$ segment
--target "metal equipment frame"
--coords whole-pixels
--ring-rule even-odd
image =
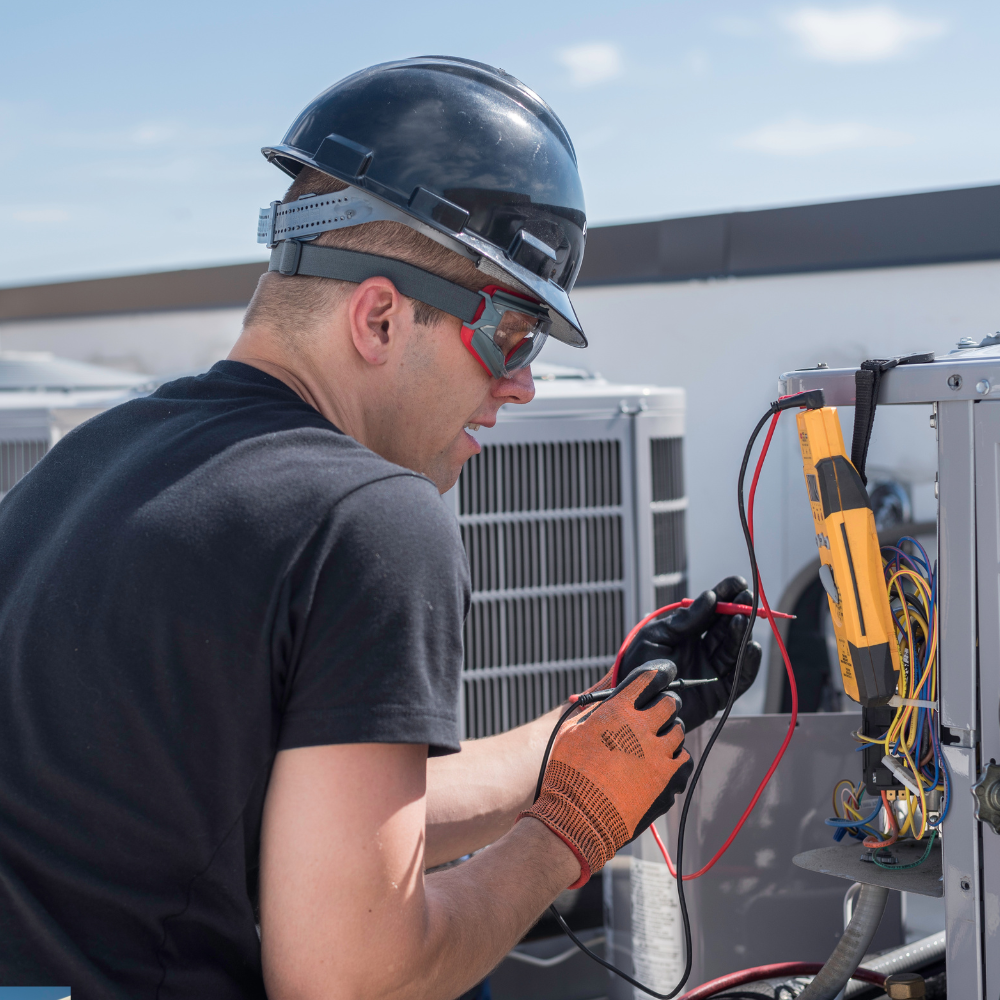
[[[950,809],[943,826],[943,874],[946,920],[948,993],[966,1000],[1000,996],[1000,835],[977,819],[972,789],[988,762],[1000,759],[1000,437],[1000,346],[957,350],[927,363],[895,367],[882,375],[878,404],[932,404],[937,437],[940,707],[941,735],[952,784]],[[855,405],[855,369],[810,369],[782,374],[779,384],[782,395],[822,388],[829,406]]]

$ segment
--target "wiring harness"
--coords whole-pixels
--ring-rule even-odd
[[[681,979],[669,993],[660,993],[643,984],[594,953],[572,930],[553,905],[550,910],[562,929],[576,946],[595,961],[636,988],[658,1000],[671,1000],[679,994],[690,976],[693,959],[689,915],[684,892],[684,882],[703,875],[712,868],[730,846],[751,813],[785,753],[796,727],[798,710],[798,695],[793,669],[775,620],[778,615],[771,610],[764,592],[755,552],[753,533],[753,508],[757,485],[781,412],[796,407],[818,408],[824,404],[822,391],[814,390],[775,400],[754,428],[746,447],[738,478],[737,491],[739,514],[755,587],[746,628],[743,635],[727,703],[708,741],[688,785],[678,826],[676,866],[654,825],[649,826],[671,874],[677,881],[678,902],[682,920],[685,951],[685,967]],[[772,764],[731,834],[712,858],[698,872],[683,874],[684,839],[694,792],[709,756],[729,717],[735,702],[746,651],[761,604],[781,653],[791,689],[792,711],[786,736]],[[656,610],[641,621],[628,633],[616,657],[612,677],[615,682],[624,653],[643,626],[653,619],[684,605],[681,601]],[[763,428],[770,420],[770,425],[757,461],[747,503],[744,502],[744,483],[754,446]],[[564,722],[580,703],[581,699],[570,705],[561,716],[552,732],[543,758],[537,787],[539,791],[555,737]]]
[[[861,805],[864,788],[845,779],[836,784],[833,794],[834,817],[825,822],[836,829],[834,837],[837,841],[847,834],[863,840],[865,846],[876,851],[871,858],[877,866],[899,870],[918,866],[926,860],[950,805],[950,780],[940,744],[938,709],[938,667],[937,572],[919,541],[905,536],[895,545],[882,546],[883,565],[891,612],[895,623],[901,663],[897,692],[889,704],[897,709],[885,735],[875,738],[859,732],[854,735],[860,743],[877,745],[885,752],[882,760],[903,787],[897,792],[881,791],[881,800],[867,817]],[[921,859],[908,866],[886,865],[878,853],[908,835],[918,842],[928,835],[928,845]]]

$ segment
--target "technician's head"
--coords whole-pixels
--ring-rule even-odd
[[[332,86],[302,112],[281,143],[262,152],[295,180],[282,202],[262,211],[257,240],[273,247],[271,261],[249,309],[236,357],[262,356],[293,374],[294,387],[344,429],[386,458],[429,475],[442,491],[453,485],[463,464],[479,447],[464,428],[493,424],[501,404],[529,401],[534,393],[529,366],[549,335],[579,348],[587,343],[568,296],[582,261],[587,222],[575,153],[562,123],[540,98],[510,75],[479,63],[447,57],[424,57],[371,67]]]

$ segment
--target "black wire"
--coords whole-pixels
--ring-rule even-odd
[[[755,550],[744,507],[744,481],[753,447],[762,428],[777,410],[773,405],[757,424],[748,441],[738,477],[738,501],[740,517],[751,568],[752,608],[739,650],[730,694],[722,716],[707,743],[687,788],[677,835],[676,882],[685,942],[685,970],[679,982],[670,993],[661,994],[644,985],[596,954],[576,936],[553,904],[550,910],[562,929],[576,946],[593,960],[624,980],[657,1000],[672,1000],[684,986],[691,974],[693,959],[689,916],[684,892],[682,867],[684,837],[693,794],[710,753],[728,719],[736,699],[746,651],[750,642],[759,604],[758,571]],[[564,712],[551,733],[542,761],[535,798],[539,797],[549,756],[557,734],[563,723],[578,706],[573,704]]]
[[[564,722],[569,716],[579,706],[576,704],[571,704],[561,715],[551,733],[543,755],[541,766],[537,782],[535,794],[533,802],[537,800],[540,796],[542,788],[544,776],[550,754],[556,737]]]

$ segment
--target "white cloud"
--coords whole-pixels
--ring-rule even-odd
[[[28,207],[11,210],[11,217],[16,221],[29,224],[56,224],[68,221],[70,217],[69,213],[63,209],[51,206],[41,206],[37,207]]]
[[[797,116],[767,125],[736,139],[734,144],[738,147],[778,156],[809,156],[850,149],[899,146],[913,141],[912,136],[896,131],[856,122],[818,124]]]
[[[571,83],[575,86],[584,87],[608,81],[620,75],[622,71],[622,60],[620,48],[612,43],[595,42],[582,44],[562,49],[557,54],[558,61],[569,71]]]
[[[901,13],[886,4],[835,10],[813,7],[802,7],[783,18],[783,27],[796,37],[804,54],[812,58],[833,63],[876,62],[900,55],[914,43],[942,35],[948,28],[944,20],[914,17]]]

